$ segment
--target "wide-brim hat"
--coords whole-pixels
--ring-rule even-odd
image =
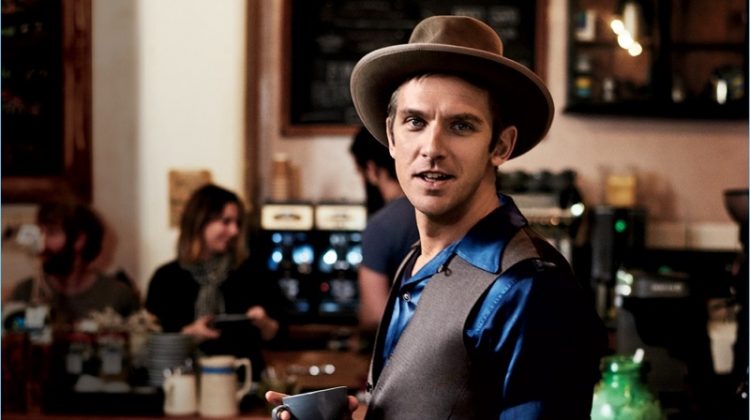
[[[518,136],[511,158],[519,156],[537,145],[547,133],[554,115],[554,106],[550,93],[541,79],[531,70],[519,63],[503,56],[503,44],[497,33],[484,22],[470,17],[458,16],[433,16],[423,20],[415,27],[407,44],[386,47],[373,51],[361,58],[353,69],[350,81],[351,94],[355,108],[363,124],[380,142],[387,146],[386,124],[387,108],[392,94],[400,85],[414,76],[431,73],[456,75],[490,90],[501,101],[504,124],[517,126]]]

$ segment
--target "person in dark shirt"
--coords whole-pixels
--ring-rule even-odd
[[[261,348],[265,345],[282,339],[284,327],[282,308],[283,296],[275,283],[261,276],[258,265],[246,256],[243,229],[244,206],[236,194],[218,186],[209,184],[196,190],[188,201],[181,218],[176,260],[166,263],[156,270],[149,283],[145,306],[157,318],[164,332],[179,332],[193,336],[199,343],[199,350],[206,355],[226,354],[251,358],[254,378],[258,378],[264,367]],[[226,321],[226,315],[233,315],[232,321]]]
[[[418,238],[414,208],[405,197],[396,177],[395,165],[387,150],[380,145],[365,128],[361,128],[355,136],[350,147],[350,151],[366,184],[376,188],[376,194],[383,199],[385,205],[370,215],[367,225],[363,233],[362,248],[363,259],[358,268],[359,304],[359,322],[364,338],[371,338],[383,313],[389,290],[398,266]],[[398,219],[401,223],[392,223]]]

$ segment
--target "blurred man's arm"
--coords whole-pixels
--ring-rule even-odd
[[[384,311],[388,298],[390,281],[386,275],[361,265],[358,271],[358,279],[360,296],[359,319],[360,326],[363,330],[370,331],[375,331],[377,328]]]

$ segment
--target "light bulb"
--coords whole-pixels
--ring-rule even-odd
[[[628,48],[628,52],[631,56],[635,57],[640,55],[642,53],[643,49],[640,43],[638,42],[633,42],[633,44]]]

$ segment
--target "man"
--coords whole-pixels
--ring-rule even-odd
[[[385,206],[377,210],[369,219],[363,234],[362,244],[363,248],[363,259],[358,268],[359,300],[359,323],[364,337],[373,335],[383,314],[391,283],[401,262],[411,247],[418,239],[414,208],[406,198],[397,180],[394,162],[387,149],[381,146],[366,129],[362,128],[355,136],[350,147],[350,151],[366,184],[375,187],[377,195],[383,199]]]
[[[94,264],[101,252],[105,229],[103,223],[93,210],[83,204],[64,201],[40,205],[37,214],[37,224],[41,231],[42,248],[39,254],[41,269],[41,276],[24,280],[15,287],[11,297],[12,301],[26,302],[33,306],[49,309],[52,324],[68,328],[74,323],[86,317],[93,311],[102,311],[109,307],[122,316],[128,316],[140,306],[135,290],[129,284],[101,272]]]
[[[526,152],[540,142],[550,127],[554,107],[546,86],[529,69],[502,56],[502,43],[493,29],[474,18],[436,15],[417,24],[408,44],[382,48],[363,57],[354,68],[351,79],[352,99],[363,123],[394,157],[399,181],[415,211],[421,241],[398,271],[378,334],[370,370],[368,419],[491,419],[589,419],[594,385],[598,377],[598,361],[606,346],[606,336],[600,320],[577,283],[565,259],[552,246],[533,233],[510,197],[497,195],[494,184],[497,166]]]

